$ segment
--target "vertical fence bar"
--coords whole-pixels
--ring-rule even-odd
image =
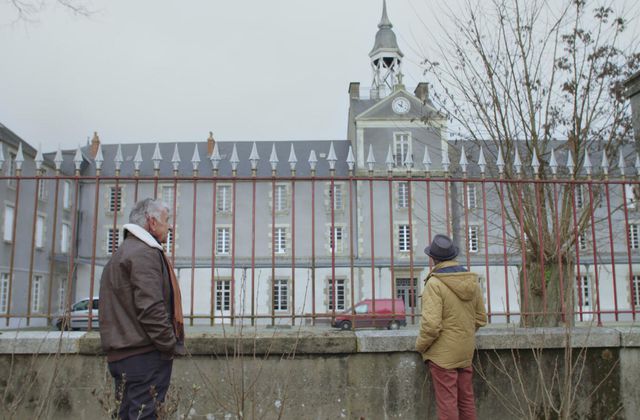
[[[350,299],[351,307],[355,306],[355,282],[354,278],[355,274],[354,267],[354,244],[353,213],[353,170],[350,170],[349,175],[349,238],[350,242],[349,246],[350,252]]]
[[[64,322],[70,322],[70,307],[72,291],[72,283],[75,270],[75,260],[76,256],[75,251],[75,241],[73,241],[69,248],[69,262],[67,283],[65,315],[62,327],[65,328]],[[78,223],[78,212],[79,190],[79,175],[77,172],[74,178],[75,182],[74,201],[72,208],[73,219],[72,226],[72,232],[71,237],[75,239],[77,237]]]
[[[521,307],[521,316],[524,315],[525,325],[527,325],[526,321],[528,317],[528,313],[529,307],[528,303],[529,293],[529,288],[527,268],[527,264],[524,225],[524,215],[522,193],[522,183],[517,182],[518,205],[519,217],[519,227],[520,241],[522,257],[522,261],[523,283],[520,290],[524,289],[524,311]]]
[[[485,266],[486,286],[487,302],[488,322],[491,323],[492,312],[491,301],[490,276],[489,263],[489,253],[488,230],[487,210],[486,193],[486,183],[484,170],[482,174],[481,189],[482,198],[483,216],[484,244],[485,254]]]
[[[388,173],[388,182],[389,226],[390,259],[390,272],[391,280],[390,278],[391,293],[390,297],[392,300],[392,313],[396,313],[395,306],[395,295],[396,291],[395,284],[394,251],[394,235],[393,214],[392,173],[390,170]],[[373,303],[373,311],[375,314],[375,297]],[[399,237],[398,242],[399,244]]]
[[[559,212],[558,203],[559,199],[558,194],[558,185],[556,181],[557,179],[555,173],[553,177],[554,181],[553,183],[554,193],[554,228],[556,235],[556,255],[558,256],[560,291],[562,314],[561,314],[563,323],[566,322],[566,306],[564,294],[564,280],[563,257],[563,246],[561,246],[560,233]]]
[[[291,298],[291,308],[292,320],[291,318],[292,325],[295,325],[295,269],[296,265],[295,260],[295,181],[294,179],[291,180],[292,198],[292,202],[291,219],[292,229],[291,236],[292,240],[291,251],[291,262],[292,266],[291,268],[292,278],[291,282],[292,286]]]
[[[426,216],[427,224],[427,244],[430,244],[432,240],[432,229],[431,206],[431,181],[430,177],[425,179],[426,189],[426,200],[427,218]],[[428,258],[429,270],[430,271],[432,267],[432,262],[430,258]]]
[[[600,303],[599,282],[599,276],[597,250],[596,244],[595,221],[595,214],[594,216],[595,209],[593,205],[593,201],[594,197],[593,193],[591,177],[589,177],[589,181],[587,185],[588,189],[589,197],[589,207],[591,227],[592,240],[593,248],[593,260],[596,290],[596,306],[598,323],[597,324],[598,326],[602,326],[601,311]]]
[[[134,204],[138,202],[139,188],[139,180],[136,176],[136,178],[134,182],[134,201],[133,199]]]
[[[57,173],[55,181],[55,194],[54,199],[52,240],[51,245],[51,254],[49,262],[49,282],[47,302],[48,307],[47,320],[48,322],[52,322],[52,309],[51,311],[54,271],[55,257],[56,243],[57,229],[58,207],[59,183],[59,173]]]
[[[16,176],[11,178],[15,180],[16,184],[15,202],[14,209],[14,215],[12,229],[11,249],[9,275],[7,305],[7,311],[6,326],[10,326],[12,299],[13,287],[14,269],[16,245],[16,236],[17,222],[19,214],[19,204],[21,180],[19,171],[16,169]]]
[[[544,316],[547,316],[547,303],[546,282],[545,263],[543,237],[543,225],[546,229],[547,223],[546,210],[544,216],[544,224],[543,219],[541,199],[540,189],[542,188],[542,184],[538,182],[534,182],[533,186],[535,189],[535,201],[538,221],[539,225],[538,232],[539,256],[540,268],[540,278],[543,302],[543,311]],[[534,181],[539,181],[539,176],[537,173]]]
[[[506,236],[507,238],[506,225],[506,211],[505,204],[504,185],[505,181],[502,174],[500,174],[499,187],[500,185],[501,209],[501,215],[502,233],[503,251],[504,273],[504,277],[506,300],[506,317],[507,323],[510,323],[510,303],[509,296],[508,273],[507,243]]]
[[[329,195],[330,201],[330,210],[331,224],[329,236],[331,247],[331,283],[332,321],[336,320],[335,317],[337,302],[337,293],[335,285],[336,281],[335,276],[335,252],[336,246],[335,223],[335,211],[334,207],[335,199],[335,184],[334,177],[335,173],[331,169],[330,191]]]
[[[370,218],[370,226],[371,238],[370,242],[371,250],[371,275],[372,297],[373,306],[375,307],[375,264],[375,236],[374,213],[374,209],[373,200],[374,196],[373,191],[373,175],[372,171],[369,171],[369,196]],[[354,308],[352,316],[356,317],[355,316],[355,310]],[[356,306],[354,305],[351,307],[353,308]]]
[[[272,173],[272,192],[271,203],[272,235],[271,240],[272,244],[271,249],[271,258],[272,262],[271,267],[271,286],[270,290],[272,303],[270,308],[271,316],[271,325],[274,326],[275,324],[275,306],[273,301],[274,297],[275,275],[275,250],[277,242],[275,235],[276,230],[275,225],[275,169]]]
[[[35,180],[34,208],[33,215],[32,231],[30,255],[30,259],[28,275],[27,314],[26,325],[29,326],[32,313],[32,304],[33,270],[35,250],[35,245],[37,229],[37,214],[39,201],[38,198],[40,184],[40,180],[36,176]]]
[[[93,307],[94,288],[95,280],[95,269],[96,253],[97,231],[99,204],[100,176],[96,173],[95,182],[94,207],[92,237],[91,270],[90,280],[89,305],[88,330],[92,331]]]
[[[445,197],[445,220],[447,236],[451,237],[451,230],[449,200],[449,176],[448,171],[445,175],[444,183]]]
[[[156,174],[153,181],[153,188],[154,194],[153,196],[154,200],[157,199],[158,195],[158,173],[156,173]]]
[[[576,253],[576,265],[577,273],[573,283],[578,285],[577,293],[578,297],[579,311],[579,316],[581,323],[583,320],[583,309],[582,294],[581,273],[580,262],[579,229],[579,223],[577,213],[575,198],[575,193],[576,187],[580,187],[580,185],[577,185],[573,180],[570,185],[571,185],[571,202],[573,218],[574,238],[574,246]]]
[[[623,174],[622,179],[623,183],[621,184],[623,201],[623,208],[625,223],[625,228],[624,235],[626,239],[626,249],[628,262],[629,278],[629,288],[631,294],[634,290],[633,285],[633,271],[631,251],[631,247],[629,231],[630,229],[628,211],[628,203],[626,195],[626,190],[625,177]],[[630,302],[632,317],[633,321],[637,320],[636,319],[636,312],[634,303],[632,298]]]
[[[605,180],[604,184],[605,192],[605,199],[607,207],[607,220],[609,237],[609,241],[611,262],[613,282],[614,313],[616,322],[619,320],[619,311],[617,291],[616,266],[615,261],[614,247],[613,242],[614,242],[612,224],[609,182],[608,175],[605,175]],[[629,289],[631,293],[634,289]]]
[[[235,248],[236,240],[236,208],[237,182],[236,178],[237,174],[236,170],[233,170],[232,191],[232,216],[231,239],[231,303],[230,301],[231,319],[230,324],[235,325],[235,318],[236,314],[235,309],[235,300],[236,296],[235,291],[235,254],[236,246]]]
[[[256,191],[257,187],[256,180],[257,171],[254,170],[252,176],[252,211],[251,250],[251,325],[254,326],[255,324],[255,317],[256,313],[255,308],[255,253],[256,231]]]
[[[197,180],[195,177],[193,180],[193,199],[192,222],[191,261],[191,279],[190,287],[191,285],[190,296],[190,325],[193,326],[194,324],[194,319],[195,277],[195,263],[196,241],[195,239],[196,235],[196,227],[197,205]],[[155,187],[157,191],[157,181]]]
[[[114,232],[119,232],[117,227],[118,215],[121,209],[122,205],[121,201],[122,197],[120,183],[119,184],[120,179],[116,177],[115,190],[115,202],[113,214],[114,216],[113,224],[113,228],[112,228]],[[118,239],[119,235],[113,234],[111,240],[111,245],[112,253],[115,252]]]
[[[409,254],[410,286],[408,303],[411,307],[411,320],[412,324],[415,324],[415,303],[416,301],[415,296],[414,273],[414,242],[415,238],[412,217],[412,207],[413,203],[412,192],[412,178],[409,178],[408,185],[408,216],[410,240]],[[411,172],[409,172],[409,176],[411,177]]]
[[[178,176],[174,175],[173,187],[172,202],[172,215],[171,242],[171,254],[172,266],[175,267],[175,260],[176,238],[176,234],[177,212],[177,177]]]
[[[315,278],[316,271],[315,252],[315,181],[315,170],[312,169],[311,174],[312,174],[311,187],[311,270],[312,292],[312,325],[315,326],[316,322],[316,300],[315,293],[316,289]]]
[[[466,241],[465,247],[467,270],[470,270],[470,256],[471,246],[470,242],[469,219],[468,194],[467,185],[468,187],[466,172],[463,172],[463,184],[462,182],[463,190],[463,202],[465,230],[465,235]]]
[[[217,239],[216,219],[217,213],[217,169],[214,169],[214,173],[212,183],[212,225],[211,230],[212,234],[211,265],[211,270],[210,289],[211,287],[210,310],[211,315],[210,324],[212,327],[215,323],[215,312],[218,301],[217,283],[220,279],[216,280],[215,270]],[[223,296],[220,297],[220,309],[222,313],[224,307]],[[222,321],[224,324],[224,320],[222,317]]]

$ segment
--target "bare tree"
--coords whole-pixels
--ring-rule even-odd
[[[455,13],[443,28],[447,42],[440,45],[441,61],[425,60],[425,72],[435,80],[434,101],[448,116],[460,139],[492,145],[491,150],[502,149],[505,162],[504,175],[505,179],[530,178],[549,179],[552,141],[561,139],[564,148],[572,154],[575,165],[567,175],[572,179],[582,175],[585,153],[604,151],[614,158],[622,146],[631,142],[631,120],[624,92],[624,82],[640,65],[640,53],[622,48],[622,36],[627,24],[625,11],[616,11],[608,4],[585,0],[565,0],[559,3],[540,0],[503,0],[481,1],[467,0],[462,13]],[[575,187],[558,188],[551,184],[513,183],[506,186],[503,198],[508,220],[526,259],[520,274],[520,290],[528,293],[521,301],[523,311],[532,314],[521,318],[524,325],[557,325],[562,322],[562,313],[572,320],[576,233],[588,228],[590,218],[589,205],[574,212]],[[519,175],[512,158],[517,148],[524,162],[530,162],[535,154],[540,163],[538,174],[525,164]]]

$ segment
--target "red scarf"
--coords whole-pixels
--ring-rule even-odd
[[[172,265],[166,254],[162,252],[164,260],[169,272],[173,294],[173,326],[178,342],[184,342],[184,319],[181,300],[181,295],[180,288]]]

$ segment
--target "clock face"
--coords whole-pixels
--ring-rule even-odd
[[[397,97],[392,103],[392,108],[395,113],[400,114],[406,114],[410,109],[410,103],[406,98],[402,97]]]

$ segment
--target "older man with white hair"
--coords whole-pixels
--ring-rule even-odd
[[[100,317],[100,332],[103,350],[106,351],[109,370],[115,381],[116,393],[120,402],[118,419],[155,419],[158,407],[164,400],[170,382],[173,355],[184,353],[184,325],[180,291],[175,274],[161,244],[166,242],[170,228],[170,211],[167,205],[160,201],[147,198],[136,203],[129,217],[130,223],[123,226],[124,240],[105,267],[101,279],[99,307]]]

